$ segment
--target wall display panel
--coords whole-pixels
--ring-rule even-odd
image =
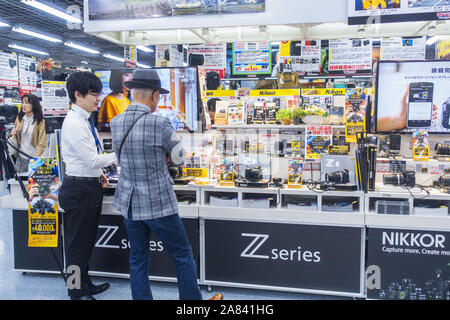
[[[407,133],[422,130],[432,133],[450,133],[450,127],[450,86],[450,61],[407,61],[403,62],[381,61],[378,67],[376,93],[376,127],[378,132],[388,132],[395,131]]]
[[[409,38],[399,37],[392,37],[390,38],[383,38],[381,41],[381,60],[425,60],[426,56],[426,37]]]
[[[233,44],[233,66],[232,75],[248,75],[271,74],[272,70],[271,42],[237,42]]]

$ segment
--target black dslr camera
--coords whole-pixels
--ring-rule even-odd
[[[261,169],[259,166],[257,166],[253,168],[246,168],[245,171],[245,179],[250,182],[257,182],[261,180],[262,180],[262,176]]]

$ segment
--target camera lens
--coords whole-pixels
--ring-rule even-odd
[[[326,174],[325,175],[325,179],[327,183],[342,184],[348,183],[349,181],[349,171],[346,169],[342,170],[344,171],[337,171],[332,173]]]
[[[405,181],[403,174],[395,173],[393,174],[384,174],[383,177],[383,183],[386,185],[402,185],[406,182]]]
[[[437,154],[444,155],[450,155],[450,145],[446,144],[438,143],[435,147],[435,151]]]
[[[450,175],[444,175],[439,178],[439,184],[441,188],[445,188],[450,187]]]

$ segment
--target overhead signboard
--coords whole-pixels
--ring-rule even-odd
[[[415,21],[446,20],[450,19],[450,5],[448,0],[389,0],[348,0],[348,24],[353,25],[380,23]]]
[[[157,1],[137,0],[89,0],[89,17],[90,21],[101,20],[145,19],[178,16],[207,15],[235,14],[237,13],[256,13],[265,11],[265,0],[235,0],[231,1],[225,0],[161,0]]]

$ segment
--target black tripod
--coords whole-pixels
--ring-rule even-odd
[[[29,202],[29,194],[27,188],[21,179],[16,169],[15,170],[14,162],[9,152],[8,145],[10,146],[19,153],[22,154],[30,159],[32,157],[16,148],[16,147],[7,141],[7,136],[6,121],[0,118],[0,181],[3,181],[3,177],[8,180],[14,178],[18,181],[20,186],[22,190],[23,196]],[[67,276],[64,272],[63,268],[59,262],[55,253],[54,248],[49,248],[61,274],[66,284]]]

